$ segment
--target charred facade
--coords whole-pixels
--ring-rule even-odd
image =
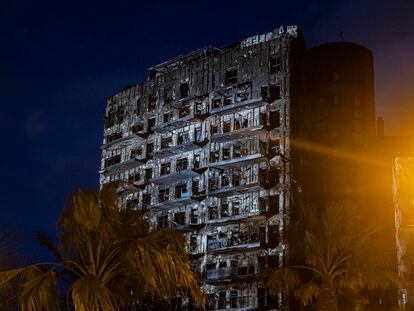
[[[299,142],[306,140],[312,142],[313,134],[322,129],[327,136],[332,128],[338,128],[339,135],[346,133],[346,125],[335,122],[321,124],[317,117],[320,112],[329,120],[329,113],[347,111],[352,113],[362,105],[365,117],[370,120],[373,113],[373,92],[365,97],[346,85],[338,89],[339,95],[327,88],[322,102],[319,90],[323,90],[323,86],[307,84],[307,77],[317,80],[324,75],[318,66],[308,66],[317,53],[306,50],[304,42],[296,26],[288,26],[221,48],[207,47],[150,68],[147,81],[128,88],[108,99],[105,114],[105,125],[100,176],[100,185],[117,180],[125,181],[118,195],[122,207],[145,210],[154,228],[174,227],[183,232],[188,238],[188,252],[203,281],[203,286],[211,298],[210,309],[288,309],[288,302],[281,295],[269,296],[259,275],[267,267],[284,265],[287,260],[286,244],[283,233],[286,225],[295,214],[295,205],[322,197],[327,190],[316,186],[322,175],[317,175],[315,170],[326,155],[314,155]],[[332,107],[345,90],[355,105],[347,105],[345,98],[336,110]],[[338,79],[337,68],[329,68],[332,79]],[[372,126],[359,118],[361,126]],[[372,79],[368,68],[366,79]],[[330,141],[321,142],[329,147]],[[328,185],[327,178],[320,181]],[[344,176],[349,180],[355,176]],[[335,138],[344,142],[343,137]]]

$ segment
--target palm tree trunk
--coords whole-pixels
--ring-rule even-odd
[[[333,280],[329,279],[323,279],[322,282],[320,291],[320,295],[317,304],[317,311],[338,311],[337,303],[337,299],[335,287]]]

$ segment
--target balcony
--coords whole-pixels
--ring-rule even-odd
[[[208,142],[208,140],[202,140],[198,141],[190,141],[165,148],[162,149],[158,151],[154,154],[154,159],[159,159],[163,158],[180,154],[184,152],[186,152],[201,148],[203,148]]]
[[[229,127],[227,130],[225,126],[223,129],[223,133],[211,135],[211,141],[213,142],[217,142],[219,143],[229,141],[236,140],[247,137],[254,136],[258,134],[266,132],[263,125],[254,125],[256,126],[249,127],[245,127],[231,131]]]
[[[125,184],[118,188],[117,192],[118,194],[122,194],[124,196],[128,195],[135,192],[139,191],[139,188],[133,183],[127,183],[129,184]]]
[[[258,182],[251,182],[253,183],[249,183],[235,186],[236,185],[230,185],[230,184],[224,187],[218,188],[219,187],[214,188],[210,188],[208,195],[222,198],[220,197],[226,197],[231,195],[250,192],[257,191],[264,189],[260,183]]]
[[[249,266],[227,267],[223,268],[207,270],[206,277],[207,283],[216,283],[226,281],[235,281],[235,280],[253,276],[256,274],[254,264]]]
[[[165,208],[170,208],[179,207],[191,204],[198,203],[199,203],[199,201],[192,197],[190,193],[191,192],[178,192],[178,194],[176,190],[174,197],[165,198],[164,200],[159,200],[153,204],[151,204],[150,208],[154,210],[161,210]]]
[[[175,182],[179,180],[183,180],[199,176],[200,174],[192,169],[185,169],[177,170],[168,174],[162,175],[157,176],[150,179],[149,182],[159,185],[171,183]]]
[[[260,248],[264,245],[257,239],[253,237],[248,238],[244,241],[238,241],[233,237],[231,238],[219,238],[212,240],[207,240],[207,249],[209,253],[224,253],[236,251],[237,252]]]
[[[240,156],[233,156],[233,158],[228,159],[211,163],[207,166],[214,168],[226,169],[235,168],[248,165],[259,162],[267,158],[261,153],[258,152],[253,154]]]
[[[172,221],[171,223],[171,227],[179,231],[186,232],[186,233],[191,232],[202,229],[205,225],[206,224],[195,224],[189,223],[191,224],[184,223],[186,224],[180,224]]]
[[[241,214],[223,217],[212,219],[207,220],[205,224],[220,225],[224,225],[240,223],[255,221],[260,220],[266,218],[266,212],[264,211],[257,211],[255,212],[243,213]]]
[[[144,141],[146,139],[138,134],[132,133],[120,138],[115,140],[108,143],[105,143],[101,145],[101,149],[112,150],[118,149],[120,148],[127,147],[134,144],[138,144]]]
[[[193,114],[188,113],[190,112],[185,113],[179,112],[178,118],[164,123],[159,124],[151,128],[153,131],[159,133],[165,133],[176,130],[185,126],[189,125],[193,123],[202,122],[208,118],[211,114],[205,109],[195,109]]]
[[[256,310],[258,309],[257,302],[257,297],[255,296],[231,296],[228,298],[219,296],[214,302],[214,306],[213,306],[207,309],[210,310],[217,310],[215,311],[222,310]]]
[[[143,164],[145,162],[144,159],[141,159],[137,157],[134,157],[134,158],[109,166],[98,172],[105,175],[112,174],[116,174],[136,167]]]
[[[219,96],[214,98],[212,107],[212,114],[225,114],[239,111],[245,109],[249,109],[257,107],[266,104],[262,97],[260,91],[252,92],[251,89],[251,83],[242,83],[237,85],[226,89],[223,94],[218,94]]]

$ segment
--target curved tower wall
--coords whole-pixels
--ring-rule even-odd
[[[323,205],[328,201],[344,199],[359,200],[367,191],[366,176],[362,176],[361,172],[367,168],[367,160],[364,154],[375,135],[375,110],[373,57],[370,50],[358,44],[343,42],[334,42],[317,46],[308,50],[306,58],[306,112],[303,120],[304,126],[302,141],[298,143],[300,148],[305,148],[307,152],[304,165],[308,183],[308,197],[314,205]]]

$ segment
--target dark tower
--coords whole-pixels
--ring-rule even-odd
[[[308,186],[307,195],[311,202],[317,205],[321,205],[330,200],[344,199],[360,197],[364,189],[364,179],[359,174],[362,168],[367,165],[365,158],[361,155],[376,133],[375,116],[373,58],[370,50],[358,44],[343,42],[335,42],[320,45],[308,50],[306,62],[306,98],[307,116],[304,137],[306,143],[298,142],[299,147],[306,149],[308,155],[305,167],[307,172],[304,184]]]

